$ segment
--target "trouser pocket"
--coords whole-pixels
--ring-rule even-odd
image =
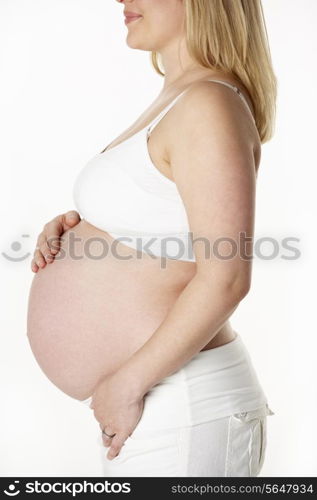
[[[227,456],[226,459],[226,476],[241,477],[256,477],[261,470],[264,462],[267,440],[267,415],[272,415],[274,414],[267,404],[263,407],[250,411],[234,414],[230,416],[228,424]]]

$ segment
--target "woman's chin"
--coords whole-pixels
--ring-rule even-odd
[[[133,37],[129,37],[128,35],[126,42],[128,47],[132,49],[145,50],[149,50],[145,48],[144,48],[142,44],[137,40]]]
[[[136,33],[130,32],[129,32],[126,39],[126,43],[129,48],[141,50],[145,51],[149,51],[154,50],[148,43],[146,43],[144,39],[142,41],[142,37],[138,36]]]

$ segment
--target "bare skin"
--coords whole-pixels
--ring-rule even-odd
[[[144,372],[140,361],[142,353],[130,364],[131,355],[147,344],[158,330],[164,339],[164,328],[159,328],[189,284],[194,283],[190,289],[195,291],[189,303],[206,292],[218,309],[228,299],[227,311],[241,296],[240,291],[235,298],[235,288],[226,288],[225,282],[220,286],[221,276],[217,275],[217,291],[213,280],[203,279],[203,263],[167,260],[163,270],[159,260],[146,255],[139,260],[135,251],[120,242],[116,248],[116,257],[112,251],[100,259],[100,243],[96,239],[89,247],[90,257],[83,247],[91,238],[99,238],[110,246],[114,241],[111,235],[82,220],[64,232],[60,250],[51,263],[40,268],[41,252],[36,253],[37,265],[34,261],[31,268],[36,272],[30,293],[28,316],[28,335],[31,347],[40,366],[53,383],[70,396],[82,400],[94,393],[94,413],[102,428],[107,425],[107,432],[115,435],[111,443],[112,451],[118,453],[126,437],[136,426],[142,407],[143,389],[137,394],[132,394],[133,378],[147,386],[147,363],[160,348],[156,340],[149,345],[156,345],[150,356],[144,356]],[[145,50],[159,50],[163,57],[166,74],[162,92],[141,117],[108,146],[108,150],[124,141],[148,125],[167,104],[184,89],[210,78],[221,79],[240,87],[252,110],[251,102],[245,88],[231,75],[201,67],[191,59],[184,43],[182,49],[182,65],[179,64],[178,40],[182,37],[180,18],[182,2],[171,0],[163,3],[156,0],[124,0],[125,6],[142,14],[142,19],[129,24],[128,43],[130,47]],[[173,108],[153,131],[148,143],[149,154],[155,167],[164,175],[173,181],[171,156],[182,158],[176,165],[183,165],[182,146],[175,152],[175,122],[181,118]],[[236,95],[226,88],[227,98],[242,125],[245,142],[252,146],[255,162],[248,161],[257,171],[260,159],[260,142],[256,129],[250,119],[245,120],[247,111]],[[234,340],[235,334],[228,319],[220,327],[214,328],[202,350],[215,348]],[[184,333],[188,328],[190,308],[179,306]],[[160,358],[166,360],[172,351],[166,338],[159,344],[169,350]],[[68,245],[73,235],[79,238],[74,247]],[[195,321],[209,314],[207,306]],[[228,217],[234,225],[237,218],[235,212]],[[196,325],[191,325],[190,331],[195,339]],[[220,322],[215,309],[212,313],[216,321]],[[169,333],[171,338],[178,329],[174,327]],[[249,211],[245,210],[245,220],[250,220]],[[192,199],[187,197],[194,215]],[[75,259],[70,253],[70,249],[77,254]],[[185,303],[189,290],[180,303]],[[216,207],[209,207],[211,214]],[[203,153],[211,155],[207,148]],[[195,280],[199,268],[199,279]],[[204,128],[209,131],[210,124]],[[132,259],[123,258],[132,255]]]
[[[196,263],[168,259],[165,269],[160,264],[160,259],[143,254],[142,259],[137,259],[136,251],[117,241],[116,251],[118,259],[111,250],[106,257],[95,260],[84,254],[83,245],[90,238],[101,238],[110,245],[114,240],[109,234],[82,220],[78,223],[62,235],[61,251],[67,253],[63,259],[55,257],[55,262],[39,270],[33,281],[29,300],[28,335],[33,352],[44,372],[61,390],[75,398],[84,399],[91,395],[98,380],[114,371],[153,334],[183,289],[194,276],[196,269]],[[151,134],[148,146],[155,167],[172,180],[164,146],[164,138],[170,133],[168,116]],[[139,131],[152,120],[166,104],[167,97],[163,96],[131,127],[111,143],[110,149]],[[202,350],[211,349],[232,341],[236,336],[228,320],[217,334]],[[68,237],[70,233],[82,240],[73,247],[73,252],[82,259],[74,260],[69,254]],[[96,257],[102,253],[100,243],[96,242],[90,246],[90,252]],[[37,254],[38,263],[41,257]],[[131,259],[119,258],[123,256]]]

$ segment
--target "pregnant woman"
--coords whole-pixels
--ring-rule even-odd
[[[76,210],[47,222],[39,238],[32,264],[35,273],[29,295],[28,336],[34,356],[47,377],[66,394],[90,406],[100,427],[100,442],[105,476],[257,476],[262,468],[266,447],[266,417],[273,414],[242,338],[231,326],[230,317],[250,289],[255,205],[255,188],[262,144],[272,137],[276,95],[276,81],[272,67],[260,0],[123,0],[128,47],[151,52],[153,66],[164,78],[163,88],[157,98],[136,121],[104,150],[91,158],[78,174],[73,191]],[[127,83],[126,93],[134,93]]]

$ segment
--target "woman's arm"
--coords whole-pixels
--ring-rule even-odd
[[[204,347],[216,334],[236,308],[246,292],[238,283],[224,284],[221,275],[214,274],[214,287],[211,287],[207,280],[199,275],[195,276],[189,283],[178,298],[171,311],[149,340],[122,365],[120,370],[129,384],[131,395],[134,394],[134,399],[138,400],[142,397],[155,385],[161,380],[181,368],[184,364]]]
[[[253,253],[249,242],[249,247],[237,249],[242,231],[252,241],[254,217],[256,175],[253,155],[255,131],[247,111],[237,95],[225,87],[212,85],[206,82],[196,85],[179,100],[169,117],[172,132],[169,137],[168,151],[172,172],[187,212],[189,224],[193,237],[193,248],[196,259],[197,272],[179,296],[164,320],[149,340],[128,359],[116,372],[103,378],[97,385],[93,394],[91,406],[102,430],[114,437],[108,438],[103,434],[104,446],[111,446],[107,455],[110,460],[118,454],[128,435],[133,431],[142,415],[145,394],[157,383],[181,367],[209,341],[213,338],[249,290],[251,278],[251,261],[243,253]],[[205,253],[206,243],[215,250],[209,257]],[[165,267],[161,272],[168,272]],[[231,258],[226,257],[233,252]]]
[[[130,389],[138,399],[163,378],[176,371],[214,337],[248,292],[251,280],[251,256],[254,224],[256,172],[254,158],[255,129],[246,109],[238,96],[227,88],[203,82],[198,84],[179,101],[183,101],[170,117],[170,127],[174,132],[169,136],[168,152],[174,178],[186,209],[193,239],[204,238],[193,245],[197,266],[197,273],[182,292],[162,323],[152,336],[120,369],[129,381]],[[205,254],[206,245],[211,249],[211,257]]]

